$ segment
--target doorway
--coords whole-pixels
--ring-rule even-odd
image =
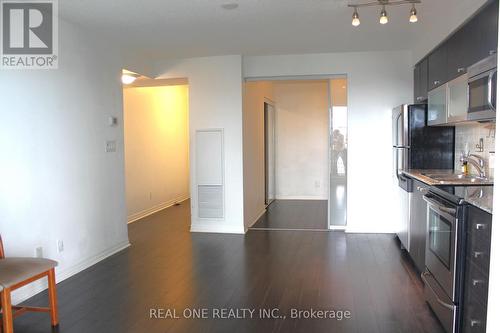
[[[245,83],[244,133],[247,140],[243,147],[248,147],[244,154],[248,165],[245,178],[246,210],[246,217],[258,216],[255,222],[248,222],[255,229],[326,231],[330,230],[329,206],[330,186],[330,140],[331,107],[330,78],[304,78],[276,79],[254,81]],[[258,183],[262,184],[262,205],[264,212],[260,212],[259,206],[255,204],[255,189],[259,188]],[[262,178],[259,177],[259,171],[255,167],[258,160],[262,161]],[[261,118],[257,116],[260,112]]]
[[[131,83],[123,85],[125,173],[125,192],[127,211],[127,219],[129,223],[141,220],[148,216],[172,206],[181,204],[188,205],[187,201],[190,197],[189,176],[189,88],[187,80],[158,80],[140,77]]]

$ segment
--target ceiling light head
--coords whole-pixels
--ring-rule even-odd
[[[415,7],[415,3],[414,5],[413,3],[412,8],[410,12],[410,16],[409,21],[410,23],[414,23],[418,22],[417,11]]]
[[[134,74],[128,73],[124,74],[122,74],[121,80],[123,84],[127,85],[132,84],[137,78],[139,76]]]
[[[356,27],[360,25],[360,21],[358,11],[357,13],[357,9],[355,6],[354,11],[352,18],[352,25]]]
[[[382,8],[382,10],[380,16],[380,21],[379,19],[380,24],[384,25],[388,23],[388,18],[387,13],[385,8],[385,4]]]
[[[226,4],[222,4],[221,7],[226,10],[233,10],[238,8],[239,6],[239,4],[237,3],[224,3]]]

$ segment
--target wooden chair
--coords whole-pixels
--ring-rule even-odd
[[[57,262],[52,260],[40,258],[5,258],[4,250],[2,240],[0,235],[0,287],[2,316],[0,320],[0,327],[3,327],[3,333],[13,333],[13,319],[18,316],[26,312],[46,312],[50,313],[52,326],[55,327],[59,324],[58,318],[55,277],[55,269]],[[12,306],[11,301],[11,292],[17,289],[47,276],[48,283],[49,307]]]

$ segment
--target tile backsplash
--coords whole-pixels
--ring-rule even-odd
[[[464,151],[468,150],[472,154],[476,154],[482,156],[485,161],[486,165],[485,169],[488,176],[494,176],[490,172],[490,165],[489,161],[490,157],[490,152],[495,152],[495,141],[496,123],[468,123],[466,124],[459,124],[455,126],[456,130],[455,155],[455,170],[459,172],[461,171],[460,155]],[[479,145],[481,137],[484,142],[484,151],[480,153],[476,145]],[[475,174],[476,170],[471,166],[470,172]],[[500,162],[495,163],[500,165]]]

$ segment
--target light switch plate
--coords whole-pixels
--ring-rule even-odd
[[[108,119],[108,125],[111,127],[117,126],[118,124],[118,118],[114,116],[109,116]]]
[[[107,153],[112,152],[116,152],[116,141],[112,140],[108,140],[110,141],[106,141],[106,145],[105,150]]]
[[[60,253],[64,251],[64,244],[63,240],[58,240],[57,243],[57,251]]]

